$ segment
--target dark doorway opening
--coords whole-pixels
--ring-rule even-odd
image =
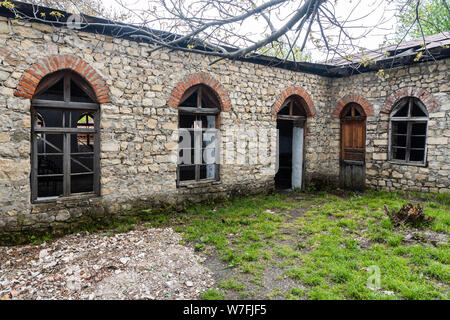
[[[275,176],[275,185],[276,189],[288,189],[292,188],[292,151],[293,129],[293,120],[285,120],[277,119],[277,128],[279,131],[279,166],[278,171]]]

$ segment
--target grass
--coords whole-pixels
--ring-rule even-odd
[[[220,202],[189,206],[183,213],[176,213],[172,210],[141,210],[136,216],[113,222],[106,228],[105,237],[132,230],[138,222],[149,228],[170,226],[183,235],[183,243],[190,243],[195,250],[218,257],[233,274],[218,281],[218,287],[202,293],[200,298],[204,300],[233,298],[244,299],[416,299],[449,299],[450,277],[450,250],[448,242],[440,243],[427,240],[430,233],[447,238],[450,232],[450,196],[443,194],[428,194],[401,192],[368,191],[361,193],[346,192],[340,195],[312,190],[314,191],[241,197]],[[397,210],[409,202],[421,202],[427,215],[436,218],[430,225],[395,227],[384,212],[383,206]],[[302,214],[295,217],[291,216],[292,209],[301,210]],[[278,275],[269,281],[272,271],[277,270]],[[31,238],[34,243],[50,239]],[[406,242],[406,237],[412,235],[413,239]]]
[[[427,214],[436,218],[429,226],[419,226],[418,232],[434,232],[448,235],[450,228],[450,197],[446,195],[395,193],[370,190],[362,194],[348,193],[341,197],[325,192],[282,194],[236,198],[224,202],[192,206],[186,209],[186,214],[169,217],[157,216],[148,222],[149,226],[171,225],[184,236],[184,241],[193,244],[196,250],[219,256],[224,263],[235,271],[236,277],[220,282],[221,291],[211,290],[202,294],[202,299],[225,298],[233,292],[239,292],[239,297],[255,297],[250,285],[263,288],[263,280],[269,267],[282,269],[283,277],[290,279],[298,285],[290,288],[279,288],[274,280],[273,288],[266,288],[265,297],[256,293],[256,298],[317,299],[448,299],[450,280],[450,252],[448,243],[434,244],[419,241],[406,243],[404,237],[411,229],[407,227],[395,228],[382,210],[384,205],[397,210],[410,201],[421,202]],[[369,270],[379,270],[379,288],[370,288],[368,284],[372,275]],[[307,211],[295,220],[289,216],[289,211],[301,207]],[[252,280],[247,282],[239,279],[244,275]]]

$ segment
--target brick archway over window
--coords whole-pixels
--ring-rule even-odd
[[[390,96],[387,100],[385,105],[380,112],[389,114],[396,102],[405,97],[415,97],[421,100],[421,101],[426,107],[429,113],[437,109],[438,105],[430,93],[420,88],[414,87],[406,87],[401,89],[400,89]]]
[[[204,72],[197,72],[199,73],[192,74],[185,76],[182,80],[178,82],[174,89],[173,89],[168,102],[168,105],[174,108],[177,108],[180,102],[181,98],[186,90],[191,87],[198,84],[203,84],[208,86],[212,88],[218,97],[220,102],[222,111],[231,111],[231,101],[229,97],[228,93],[221,83],[217,80],[208,74]]]
[[[339,118],[342,111],[345,106],[350,103],[356,103],[360,105],[363,109],[367,117],[373,114],[373,110],[371,105],[363,96],[356,94],[348,94],[339,100],[336,107],[332,113],[332,117]]]
[[[35,63],[28,69],[24,72],[14,93],[15,96],[23,97],[29,99],[33,97],[36,88],[41,80],[47,75],[60,70],[69,69],[75,71],[91,85],[95,93],[99,103],[107,103],[110,101],[108,89],[106,83],[103,79],[89,64],[77,57],[69,55],[57,55],[44,58]]]
[[[299,87],[289,87],[280,94],[277,98],[271,110],[272,114],[276,115],[286,99],[291,96],[293,95],[297,95],[304,99],[305,103],[306,101],[307,106],[306,110],[307,116],[313,116],[316,114],[316,110],[313,104],[312,100],[310,96],[303,88]]]

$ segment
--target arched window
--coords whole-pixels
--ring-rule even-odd
[[[427,149],[426,143],[428,119],[428,113],[426,108],[420,100],[414,97],[408,97],[400,100],[393,109],[390,115],[390,134],[389,155],[392,162],[416,165],[425,165]]]
[[[179,185],[188,182],[204,180],[218,180],[219,176],[218,146],[217,139],[218,116],[220,112],[220,103],[214,91],[205,85],[200,84],[187,89],[181,99],[178,107],[179,113],[179,150],[177,180]]]
[[[99,193],[99,106],[92,88],[76,73],[66,70],[62,70],[49,75],[42,79],[35,92],[32,102],[32,170],[31,174],[32,190],[32,201],[45,200],[82,193]]]
[[[306,117],[306,111],[305,107],[306,103],[300,96],[296,95],[291,95],[293,96],[288,97],[283,104],[277,114],[278,117],[283,116],[299,116]]]

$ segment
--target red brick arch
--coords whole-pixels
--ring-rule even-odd
[[[437,109],[438,105],[430,93],[420,88],[414,87],[406,87],[401,89],[400,89],[391,95],[387,100],[385,105],[380,112],[386,113],[390,113],[394,105],[401,99],[405,97],[415,97],[421,100],[421,101],[426,107],[429,113]]]
[[[45,76],[60,70],[69,69],[75,71],[91,85],[95,93],[99,103],[107,103],[110,101],[108,88],[105,81],[103,79],[88,63],[77,57],[69,55],[56,55],[47,57],[36,62],[28,69],[24,72],[14,93],[15,96],[23,97],[28,99],[32,98],[39,83]]]
[[[207,73],[203,72],[199,72],[185,76],[181,81],[179,81],[171,93],[169,100],[167,104],[173,108],[177,108],[184,93],[187,89],[195,85],[199,84],[203,84],[208,86],[213,89],[219,99],[221,106],[222,111],[231,111],[231,101],[227,91],[220,82]]]
[[[303,88],[299,87],[289,87],[280,94],[277,98],[271,110],[272,114],[276,115],[286,99],[291,96],[293,95],[297,95],[304,99],[307,105],[307,111],[306,109],[307,116],[313,116],[316,114],[316,110],[313,104],[312,100],[310,96]]]
[[[339,118],[343,108],[348,104],[351,103],[356,103],[360,105],[363,109],[367,117],[373,114],[373,109],[370,103],[362,96],[358,94],[347,94],[347,95],[340,99],[338,102],[336,107],[332,113],[332,117]]]

